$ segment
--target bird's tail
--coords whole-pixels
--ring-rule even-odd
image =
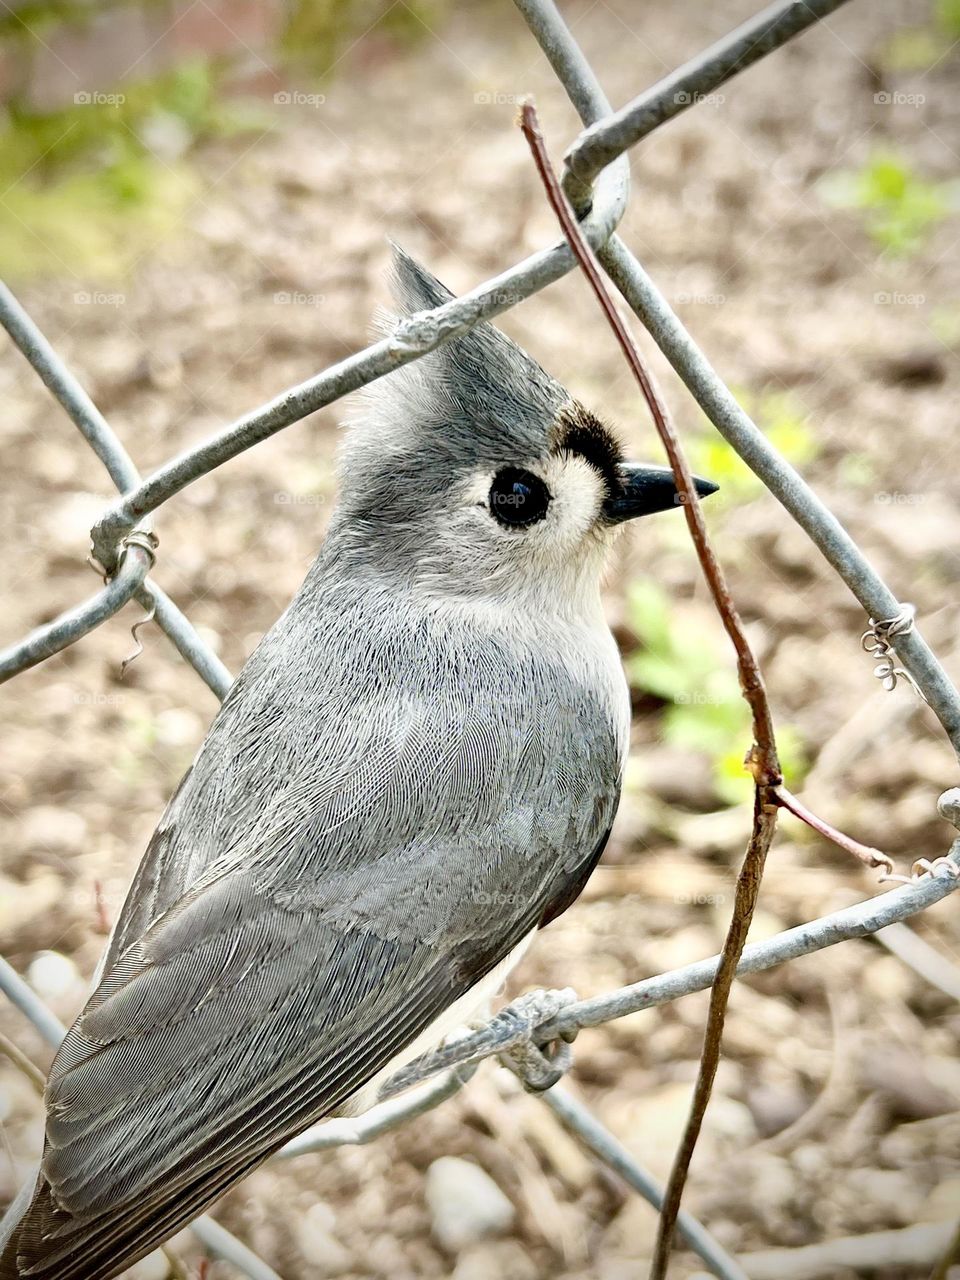
[[[157,1247],[199,1215],[265,1158],[264,1152],[235,1164],[219,1164],[185,1185],[180,1179],[171,1179],[167,1186],[155,1186],[126,1206],[112,1206],[94,1217],[78,1220],[58,1206],[45,1179],[39,1178],[32,1199],[6,1240],[0,1260],[0,1280],[111,1280]]]

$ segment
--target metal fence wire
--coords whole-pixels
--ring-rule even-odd
[[[635,256],[616,233],[630,193],[627,150],[655,129],[838,8],[843,0],[796,0],[772,5],[615,112],[552,0],[514,0],[585,126],[566,154],[562,186],[602,267],[680,377],[709,420],[811,539],[852,592],[869,619],[864,644],[877,660],[876,673],[891,690],[903,674],[927,702],[960,756],[960,696],[915,624],[911,607],[899,601],[829,510],[759,430],[709,363]],[[106,575],[103,590],[0,653],[0,683],[69,646],[136,599],[208,686],[222,700],[232,676],[172,600],[149,575],[159,562],[152,516],[175,493],[271,435],[508,309],[575,268],[578,262],[565,240],[545,249],[444,306],[400,320],[389,335],[276,397],[143,478],[108,423],[11,292],[0,285],[0,322],[97,455],[121,495],[92,528],[93,554]],[[587,1000],[565,1004],[548,1023],[532,1026],[501,1018],[414,1062],[384,1087],[381,1103],[361,1118],[324,1121],[292,1141],[275,1159],[286,1159],[340,1145],[365,1143],[441,1103],[465,1084],[479,1060],[502,1054],[535,1032],[539,1040],[574,1032],[711,987],[720,958],[713,957]],[[943,857],[922,860],[912,882],[745,948],[737,973],[756,973],[823,948],[896,925],[944,898],[960,885],[960,838]],[[590,1112],[558,1085],[540,1097],[591,1152],[657,1208],[664,1192]],[[205,1249],[253,1280],[278,1280],[269,1266],[206,1216],[191,1225]],[[50,1045],[58,1045],[65,1029],[12,967],[0,958],[0,988]],[[678,1232],[712,1274],[730,1280],[744,1280],[745,1271],[690,1214],[680,1213]],[[940,798],[940,815],[960,828],[960,791],[948,791]]]

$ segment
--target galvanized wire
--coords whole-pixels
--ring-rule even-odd
[[[613,114],[605,110],[603,121],[597,120],[578,137],[565,156],[568,196],[573,182],[589,189],[602,169],[665,122],[694,106],[731,78],[839,8],[847,0],[789,0],[769,6]],[[529,5],[518,2],[525,13]]]
[[[597,251],[602,265],[717,430],[805,531],[872,618],[896,618],[903,607],[837,519],[792,466],[774,448],[725,385],[632,252],[615,233]],[[628,125],[615,134],[624,146],[633,144],[677,112],[669,108],[677,93],[687,100],[714,88],[845,0],[821,0],[819,4],[789,3],[774,5],[643,94],[620,113]],[[604,139],[611,106],[552,0],[515,0],[587,128],[581,138]],[[897,654],[937,716],[960,758],[960,694],[915,626],[895,639]],[[567,154],[568,166],[578,151],[579,141]]]
[[[616,234],[630,188],[626,148],[840,5],[841,0],[776,3],[613,114],[600,84],[551,0],[515,0],[587,128],[567,151],[565,187],[606,270],[716,428],[805,530],[872,618],[896,617],[903,607],[824,504],[769,443],[725,386],[634,256]],[[561,242],[439,308],[402,320],[389,336],[290,389],[143,478],[106,420],[8,289],[0,289],[0,321],[99,457],[121,494],[92,529],[94,553],[111,577],[103,591],[0,655],[0,681],[34,665],[88,633],[133,598],[156,611],[156,619],[180,652],[221,699],[229,688],[231,675],[173,602],[147,576],[153,556],[140,542],[123,543],[134,531],[149,533],[151,515],[173,494],[278,431],[505,310],[574,268],[570,247]],[[322,1123],[288,1144],[279,1158],[372,1139],[458,1092],[477,1060],[503,1052],[507,1033],[496,1023],[416,1062],[386,1084],[386,1093],[418,1084],[412,1092],[382,1103],[363,1118]],[[960,883],[944,861],[919,881],[745,948],[738,973],[752,973],[903,920],[950,894]],[[710,987],[717,968],[717,957],[567,1007],[535,1033],[543,1039],[600,1023]],[[915,628],[895,638],[898,657],[921,689],[960,755],[960,696]],[[544,1100],[594,1153],[655,1204],[661,1191],[587,1111],[556,1088]],[[18,974],[0,959],[0,987],[51,1044],[58,1044],[64,1029]],[[255,1280],[275,1280],[274,1272],[215,1224],[202,1218],[193,1228],[209,1249]],[[715,1275],[738,1280],[744,1273],[688,1215],[679,1228]],[[949,853],[954,872],[960,855],[960,841]]]
[[[114,615],[139,592],[152,565],[153,556],[140,547],[134,546],[127,549],[113,575],[102,589],[82,604],[65,612],[52,622],[37,628],[21,642],[0,652],[0,683],[48,659],[91,632]]]
[[[664,1189],[654,1177],[636,1161],[622,1144],[616,1140],[586,1107],[559,1085],[542,1094],[544,1103],[558,1118],[601,1162],[616,1173],[658,1212],[663,1208]],[[696,1253],[720,1280],[747,1280],[747,1273],[691,1214],[681,1209],[677,1216],[677,1232],[691,1250]]]
[[[132,573],[141,567],[135,559],[126,574],[118,574],[97,596],[32,634],[26,641],[0,653],[0,682],[72,644],[122,608],[133,596],[149,611],[153,608],[155,619],[180,652],[219,698],[224,696],[233,678],[208,645],[204,643],[184,614],[157,584],[144,577],[150,566],[149,560],[135,582]],[[0,323],[90,445],[121,493],[140,484],[140,474],[127,451],[96,405],[7,286],[0,281]],[[134,588],[124,593],[115,585],[121,580]],[[140,528],[150,530],[151,522],[142,520]]]
[[[755,974],[851,939],[866,937],[891,924],[901,922],[939,902],[960,887],[960,843],[958,839],[937,870],[914,882],[745,947],[736,971],[739,977]],[[714,956],[589,999],[573,1003],[536,1029],[536,1039],[547,1040],[669,1003],[712,986],[721,957]],[[387,1096],[442,1071],[499,1054],[510,1046],[511,1028],[494,1020],[491,1024],[411,1062],[384,1084],[380,1096]]]
[[[285,1159],[345,1145],[363,1145],[434,1108],[460,1090],[468,1078],[472,1064],[503,1053],[510,1034],[497,1019],[487,1028],[461,1037],[448,1047],[416,1060],[385,1083],[381,1095],[410,1090],[387,1099],[359,1118],[325,1120],[288,1143],[274,1159]],[[737,971],[739,976],[756,973],[849,939],[864,937],[926,909],[960,887],[960,880],[944,868],[939,873],[746,947]],[[544,1041],[586,1027],[591,1027],[707,989],[714,979],[720,957],[713,957],[570,1006],[535,1030],[536,1039]],[[662,1199],[662,1188],[626,1153],[616,1139],[588,1111],[555,1088],[541,1097],[597,1156],[623,1176],[636,1191],[657,1207]],[[52,1045],[58,1047],[65,1029],[15,970],[0,958],[0,988]],[[729,1280],[743,1276],[741,1271],[692,1215],[682,1215],[680,1233],[714,1275]],[[202,1241],[209,1218],[192,1223]],[[949,854],[954,864],[960,866],[960,839]],[[248,1269],[243,1273],[255,1280],[258,1273]],[[229,1259],[239,1267],[236,1253]]]

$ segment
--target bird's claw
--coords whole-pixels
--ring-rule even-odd
[[[503,1050],[511,1050],[517,1045],[533,1040],[538,1027],[550,1022],[564,1008],[577,1000],[576,993],[570,988],[551,990],[537,989],[520,996],[499,1011],[486,1026],[499,1038],[501,1032],[506,1032],[506,1038],[500,1043]]]
[[[559,1039],[541,1047],[528,1041],[501,1055],[501,1059],[510,1065],[528,1093],[543,1093],[557,1084],[571,1067],[573,1058],[571,1047],[567,1041]]]
[[[577,1000],[576,993],[570,988],[555,990],[536,990],[523,995],[500,1011],[489,1025],[491,1030],[506,1029],[509,1035],[501,1050],[501,1057],[510,1064],[526,1089],[531,1092],[543,1092],[556,1084],[569,1069],[572,1062],[571,1045],[577,1034],[577,1028],[565,1029],[549,1041],[539,1041],[536,1030],[553,1020],[561,1010]]]

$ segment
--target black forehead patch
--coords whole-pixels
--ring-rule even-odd
[[[559,453],[577,454],[597,470],[602,479],[608,495],[613,496],[619,492],[621,485],[619,467],[623,459],[620,445],[610,430],[581,404],[571,400],[563,405],[557,417],[554,429],[555,451]]]

